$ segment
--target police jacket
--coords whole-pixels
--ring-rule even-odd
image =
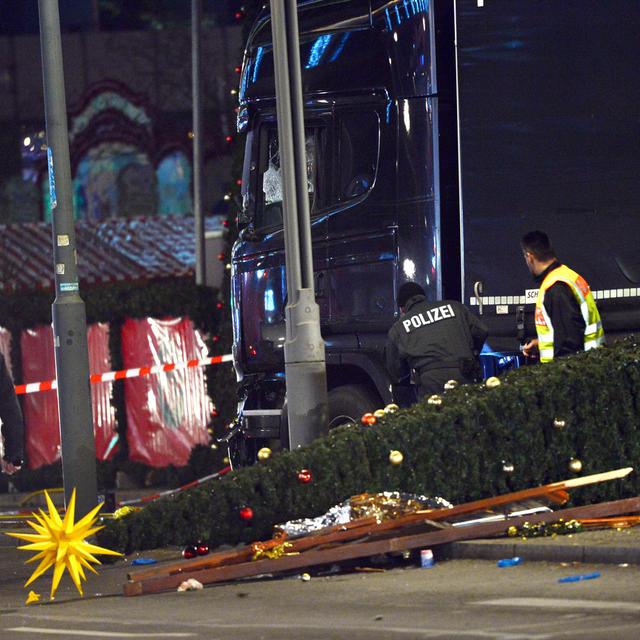
[[[4,459],[18,465],[22,465],[24,431],[22,414],[13,383],[7,368],[3,355],[0,352],[0,419],[2,423],[2,435],[4,439]]]
[[[488,334],[487,327],[461,303],[451,300],[427,302],[424,296],[418,295],[408,299],[404,313],[389,330],[385,356],[387,368],[393,379],[398,380],[406,371],[407,367],[418,372],[440,368],[457,368],[461,366],[461,361],[475,360],[484,343]]]
[[[568,285],[563,282],[556,282],[546,291],[543,304],[554,328],[554,356],[559,357],[582,351],[584,347],[584,339],[585,323],[578,303],[575,296]],[[550,272],[562,265],[559,261],[555,261],[541,273],[533,278],[539,287]]]

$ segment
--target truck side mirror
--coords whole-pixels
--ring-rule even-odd
[[[253,222],[253,217],[251,213],[253,210],[252,202],[252,198],[249,192],[245,192],[242,197],[242,201],[237,217],[237,225],[239,229],[241,229],[249,225]]]
[[[254,135],[254,131],[250,130],[247,134],[245,145],[245,153],[242,174],[242,186],[241,190],[242,200],[237,218],[237,224],[239,229],[245,227],[253,222],[254,201],[254,197],[249,186],[251,179],[251,174],[255,172],[256,164],[252,157]]]

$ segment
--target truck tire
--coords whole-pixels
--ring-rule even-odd
[[[373,411],[380,407],[382,402],[377,393],[365,385],[344,385],[334,388],[328,392],[329,429],[332,429],[340,425],[352,422],[359,423],[363,414]]]

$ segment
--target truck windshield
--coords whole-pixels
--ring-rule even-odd
[[[268,127],[263,138],[264,150],[261,154],[262,158],[260,173],[260,183],[258,204],[256,214],[256,229],[263,229],[282,226],[282,212],[283,189],[278,136],[276,127]],[[318,174],[317,170],[319,150],[322,132],[321,128],[312,128],[306,130],[305,144],[307,175],[307,187],[310,211],[313,215],[318,206]]]

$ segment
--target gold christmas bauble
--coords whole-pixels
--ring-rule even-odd
[[[268,447],[263,447],[258,451],[257,456],[258,460],[263,461],[269,459],[272,453],[272,450]]]
[[[494,388],[498,386],[500,386],[501,382],[499,378],[495,376],[493,376],[488,378],[485,382],[485,385],[490,388]]]
[[[577,473],[581,472],[583,466],[581,460],[580,460],[576,458],[572,458],[569,463],[569,470],[573,472],[573,473]]]
[[[374,411],[373,415],[378,419],[379,419],[385,416],[386,414],[384,409],[379,409],[375,411]]]
[[[403,461],[403,453],[397,450],[392,450],[389,455],[389,459],[390,463],[396,465],[400,465]]]
[[[398,405],[394,403],[389,403],[391,404],[386,405],[384,409],[385,413],[394,413],[399,410],[399,406]]]
[[[504,473],[508,474],[512,474],[514,471],[514,466],[512,463],[504,462],[502,468]]]
[[[435,394],[430,396],[427,400],[428,404],[436,406],[441,406],[443,401],[441,396],[437,394]]]
[[[459,385],[458,381],[452,379],[452,380],[447,381],[444,385],[444,390],[450,390],[454,389]]]
[[[554,428],[558,430],[562,430],[566,427],[566,423],[565,419],[555,418],[553,424]]]

